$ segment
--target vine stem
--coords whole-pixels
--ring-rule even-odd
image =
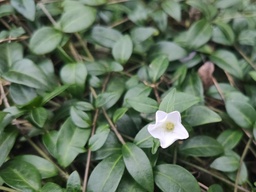
[[[250,137],[243,151],[242,155],[240,159],[239,168],[236,175],[235,185],[234,192],[237,192],[238,190],[239,185],[238,184],[239,182],[241,169],[243,161],[248,151],[253,140],[253,137]]]
[[[235,184],[224,178],[214,173],[213,173],[209,170],[205,169],[201,167],[188,162],[180,159],[177,161],[181,161],[180,162],[194,168],[196,168],[196,169],[206,173],[220,180],[233,187],[235,187]],[[244,192],[250,192],[249,190],[242,188],[244,187],[238,186],[237,187],[238,189]]]
[[[0,191],[13,192],[19,192],[16,190],[14,190],[10,188],[2,186],[0,186]]]
[[[89,176],[89,172],[91,157],[91,149],[89,148],[88,150],[86,164],[85,172],[84,176],[83,185],[83,190],[81,191],[86,192],[88,178]],[[96,126],[97,121],[99,113],[99,112],[98,108],[95,113],[93,121],[93,125],[91,135],[91,137],[95,134]]]
[[[118,131],[116,127],[113,122],[112,122],[110,118],[106,112],[105,109],[102,109],[104,115],[108,122],[111,127],[112,131],[113,130],[117,137],[120,142],[124,145],[125,145],[125,142],[123,138],[119,132]]]
[[[251,66],[254,70],[256,70],[256,66],[255,65],[245,54],[238,46],[234,46],[235,48],[239,53]]]
[[[53,18],[45,7],[43,3],[39,2],[41,3],[38,3],[38,5],[47,17],[54,26],[57,26],[57,23]]]

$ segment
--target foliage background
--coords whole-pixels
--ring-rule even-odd
[[[256,43],[256,3],[252,0],[139,0],[135,1],[121,0],[44,0],[40,1],[28,0],[1,0],[0,5],[0,77],[1,108],[0,117],[0,191],[96,191],[137,191],[193,191],[224,192],[233,191],[256,191],[255,186],[256,128],[255,124],[256,90],[256,57],[255,53]],[[153,122],[155,113],[158,109],[168,112],[176,110],[182,114],[182,122],[190,134],[189,139],[177,142],[165,150],[159,148],[158,141],[150,136],[146,129],[148,124]]]

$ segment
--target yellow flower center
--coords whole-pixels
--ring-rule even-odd
[[[167,131],[171,131],[174,130],[175,125],[171,122],[166,122],[165,127]]]

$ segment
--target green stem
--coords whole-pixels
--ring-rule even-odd
[[[7,187],[1,186],[0,187],[0,191],[13,192],[18,192],[18,191]]]
[[[254,70],[256,70],[256,66],[255,65],[251,60],[251,59],[248,58],[245,54],[238,46],[234,46],[235,48],[239,53],[251,66]]]
[[[75,35],[79,42],[83,48],[90,61],[94,61],[94,58],[87,46],[86,44],[78,33],[75,33]]]
[[[64,50],[62,47],[57,47],[57,49],[63,58],[65,60],[70,63],[73,63],[74,61]]]

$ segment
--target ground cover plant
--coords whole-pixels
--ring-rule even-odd
[[[130,191],[139,192],[204,192],[255,191],[256,171],[256,110],[256,3],[252,0],[85,0],[0,0],[0,7],[0,191],[32,191],[49,192],[53,191],[124,192]]]

